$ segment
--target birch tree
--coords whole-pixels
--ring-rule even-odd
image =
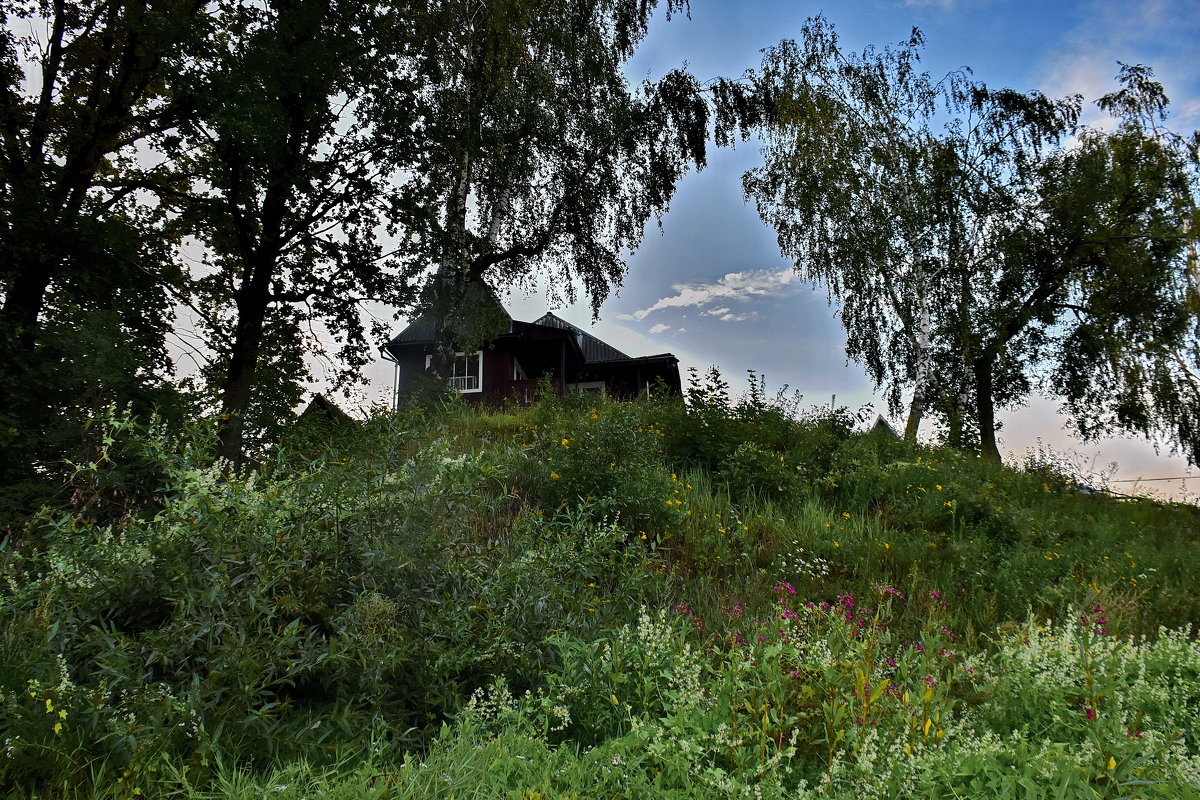
[[[393,125],[399,150],[418,144],[396,208],[396,225],[417,241],[430,276],[424,302],[437,321],[438,339],[435,368],[450,363],[455,338],[486,340],[493,331],[467,331],[462,305],[481,282],[508,287],[541,273],[558,296],[573,300],[578,282],[596,310],[625,273],[625,255],[640,242],[647,220],[665,212],[677,182],[688,168],[704,166],[710,116],[704,87],[684,71],[674,71],[657,82],[631,87],[621,71],[647,30],[657,3],[634,1],[446,0],[431,4],[413,56],[423,83],[414,95],[401,85],[392,97],[413,97],[417,107],[415,127]],[[720,116],[721,135],[728,138],[736,113]],[[686,7],[677,0],[668,0],[668,16]]]
[[[777,114],[768,129],[763,167],[746,174],[745,189],[778,232],[781,249],[806,276],[824,283],[840,306],[851,358],[861,361],[895,406],[903,390],[913,392],[906,435],[914,437],[921,418],[933,406],[948,422],[950,441],[999,461],[996,409],[1018,404],[1039,388],[1063,399],[1081,431],[1090,435],[1117,427],[1164,432],[1175,445],[1196,454],[1194,412],[1185,411],[1187,381],[1163,379],[1169,355],[1188,343],[1185,261],[1192,198],[1185,160],[1146,130],[1127,124],[1113,134],[1086,130],[1068,147],[1063,136],[1077,131],[1080,97],[1054,101],[1037,92],[996,91],[957,72],[937,82],[916,70],[920,34],[894,49],[845,54],[828,24],[818,18],[807,25],[801,43],[785,42],[767,53],[757,91],[773,95]],[[1142,108],[1156,101],[1126,78],[1129,103]],[[1113,390],[1108,402],[1099,402],[1100,385]]]

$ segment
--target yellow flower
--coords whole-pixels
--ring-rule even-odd
[[[54,708],[52,701],[49,697],[45,701],[46,713],[50,713],[53,712]]]
[[[561,478],[560,477],[557,473],[552,471],[549,477],[553,480],[558,480]]]
[[[943,489],[942,485],[938,484],[935,484],[937,490],[940,491]]]
[[[845,512],[842,513],[843,518],[850,518],[851,515],[849,513]]]
[[[1111,755],[1107,764],[1107,770],[1111,771],[1111,770],[1115,769],[1116,765],[1115,758]]]
[[[54,732],[56,736],[61,734],[63,726],[61,722],[59,722],[54,725]]]

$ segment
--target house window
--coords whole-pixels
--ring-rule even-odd
[[[451,372],[448,378],[449,382],[454,389],[461,393],[481,392],[483,368],[482,350],[470,354],[456,353]],[[426,355],[426,369],[430,367],[432,360],[432,355]]]
[[[513,381],[521,381],[528,380],[527,374],[522,366],[514,356],[513,361]]]

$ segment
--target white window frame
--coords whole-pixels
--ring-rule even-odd
[[[526,372],[515,356],[512,358],[513,366],[513,376],[512,380],[517,381],[522,381],[529,380]]]
[[[483,391],[483,353],[481,349],[471,353],[455,352],[455,359],[473,356],[477,358],[478,369],[476,375],[451,376],[447,379],[449,384],[460,394],[473,393],[479,393]],[[426,370],[430,368],[432,361],[432,354],[426,354]],[[470,388],[473,381],[475,388]]]

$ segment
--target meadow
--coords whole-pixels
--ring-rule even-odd
[[[1052,455],[1004,468],[967,453],[860,432],[866,421],[847,409],[800,410],[798,402],[755,388],[736,399],[714,371],[688,395],[627,404],[595,396],[547,397],[531,408],[486,411],[442,399],[375,416],[361,424],[298,427],[245,475],[230,475],[217,460],[210,427],[175,430],[114,415],[104,421],[104,447],[78,465],[59,502],[9,530],[0,547],[0,788],[12,798],[728,798],[1200,798],[1200,508],[1093,492]]]

